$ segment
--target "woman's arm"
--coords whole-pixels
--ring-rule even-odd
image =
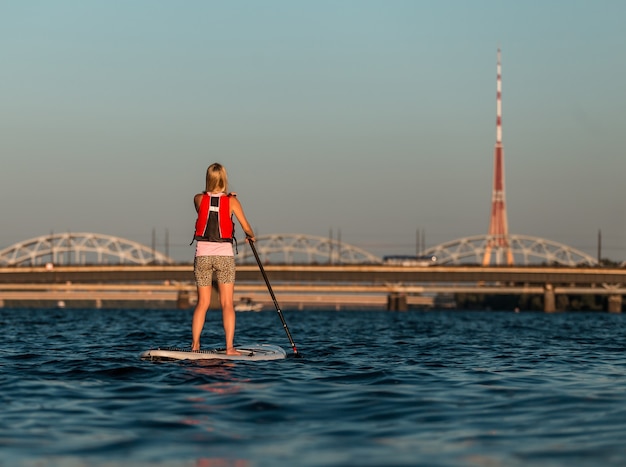
[[[203,194],[201,193],[194,195],[194,204],[196,212],[198,213],[201,202]]]
[[[231,196],[231,210],[235,215],[247,237],[255,242],[254,233],[246,217],[241,204],[235,196]]]

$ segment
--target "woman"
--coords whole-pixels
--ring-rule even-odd
[[[194,263],[194,273],[197,287],[198,299],[194,312],[192,324],[192,351],[200,351],[200,339],[211,297],[212,282],[215,276],[219,291],[227,355],[237,355],[241,354],[234,348],[235,320],[234,299],[235,265],[233,246],[234,228],[233,213],[239,222],[246,236],[246,240],[254,241],[254,235],[235,193],[228,193],[228,183],[226,170],[220,163],[214,163],[208,167],[206,175],[206,192],[194,195],[194,205],[198,214],[194,238],[197,242]]]

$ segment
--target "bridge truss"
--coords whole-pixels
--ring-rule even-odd
[[[174,263],[173,259],[142,244],[118,237],[92,233],[64,233],[40,237],[20,242],[0,251],[0,266],[35,266],[50,263],[58,265],[103,264],[134,264],[141,265]],[[330,238],[296,234],[273,234],[257,238],[256,248],[263,263],[284,264],[381,264],[383,259],[360,248]],[[509,235],[509,240],[514,257],[514,265],[535,265],[540,264],[574,266],[597,265],[597,260],[591,256],[568,246],[540,238],[518,235]],[[438,256],[437,264],[445,265],[462,264],[481,264],[489,235],[462,238],[427,249],[423,254]],[[254,263],[255,259],[250,248],[244,242],[240,242],[237,263]]]
[[[331,238],[312,236],[301,234],[273,234],[271,235],[258,237],[255,244],[257,251],[262,262],[266,263],[283,264],[372,264],[383,263],[381,258],[357,247],[337,241]],[[251,250],[247,244],[242,248],[240,243],[238,262],[247,263],[256,262]]]
[[[317,263],[322,264],[379,264],[383,262],[382,258],[357,247],[324,237],[315,237],[299,234],[280,235],[276,234],[257,238],[257,250],[262,261],[277,264]],[[508,235],[515,265],[534,265],[541,264],[570,266],[597,265],[597,260],[589,255],[566,245],[540,238],[520,235]],[[445,265],[460,264],[482,264],[483,257],[490,238],[488,235],[461,238],[435,246],[423,252],[424,255],[438,257],[437,264]],[[238,261],[245,263],[256,261],[247,245],[240,254]]]
[[[139,265],[160,264],[173,264],[173,260],[167,256],[139,243],[117,237],[92,233],[64,233],[38,237],[18,243],[0,251],[0,266],[31,266],[42,265],[50,263],[56,265],[105,264],[135,264]]]
[[[578,266],[585,265],[597,265],[597,260],[589,255],[566,245],[540,238],[520,235],[509,235],[510,248],[513,254],[515,265],[527,265],[544,263],[550,265]],[[462,238],[441,244],[426,250],[423,254],[437,256],[439,264],[461,264],[465,263],[476,264],[481,264],[486,247],[491,239],[489,235]]]

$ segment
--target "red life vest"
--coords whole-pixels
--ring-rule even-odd
[[[204,193],[202,197],[198,211],[198,217],[196,221],[194,239],[198,241],[223,242],[227,242],[232,243],[234,235],[234,222],[231,215],[230,208],[230,195],[225,195],[213,196],[208,193]]]

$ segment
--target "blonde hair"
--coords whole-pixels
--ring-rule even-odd
[[[210,193],[213,192],[222,192],[227,193],[228,187],[228,181],[226,169],[222,165],[218,163],[212,163],[208,168],[206,174],[206,192]]]

